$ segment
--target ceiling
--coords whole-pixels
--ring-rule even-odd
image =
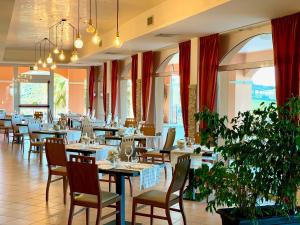
[[[15,0],[14,8],[6,43],[6,47],[11,48],[32,48],[37,40],[40,40],[48,36],[48,28],[63,18],[67,19],[72,24],[77,27],[77,10],[78,5],[77,0]],[[120,0],[120,24],[132,18],[150,8],[164,1],[165,0]],[[116,25],[116,0],[97,0],[98,18],[98,27],[102,33],[114,28]],[[84,33],[89,16],[89,0],[80,0],[80,26],[81,33]],[[69,48],[72,44],[72,30],[67,25],[63,34],[63,40],[65,48]],[[95,24],[95,0],[92,0],[92,18]],[[54,40],[56,38],[53,31],[50,39]]]
[[[180,42],[192,38],[214,33],[221,33],[247,26],[268,21],[272,19],[300,11],[300,0],[184,0],[120,0],[120,35],[125,42],[121,49],[114,48],[112,44],[116,29],[116,0],[98,0],[98,24],[103,42],[102,47],[93,46],[90,41],[90,37],[85,31],[89,9],[89,0],[80,0],[80,24],[85,46],[80,51],[80,59],[77,64],[91,65],[114,59],[123,59],[135,53],[150,50],[154,50],[176,46]],[[77,25],[77,0],[6,0],[0,2],[0,9],[5,10],[0,16],[0,61],[31,63],[34,61],[34,43],[48,35],[48,28],[62,18],[66,18],[72,25]],[[65,29],[63,39],[65,49],[70,49],[72,45],[72,32]],[[147,26],[146,21],[149,16],[154,16],[154,25]],[[50,38],[54,40],[53,33]]]

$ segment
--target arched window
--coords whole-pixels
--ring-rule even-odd
[[[237,115],[239,111],[253,110],[259,107],[262,102],[268,104],[273,102],[276,103],[275,90],[275,74],[274,70],[272,36],[271,34],[261,34],[244,41],[232,49],[224,58],[220,64],[218,78],[218,110],[221,115],[227,115],[229,119]]]
[[[176,139],[182,138],[184,137],[184,133],[181,108],[180,89],[179,66],[179,53],[174,53],[169,56],[164,60],[156,71],[157,74],[155,83],[157,84],[155,88],[156,92],[156,102],[160,103],[163,102],[163,106],[158,105],[156,108],[156,113],[157,117],[156,122],[158,130],[162,130],[163,134],[165,134],[169,127],[176,127]],[[161,119],[159,115],[163,115]]]
[[[124,95],[120,95],[119,98],[119,108],[120,106],[119,114],[120,118],[122,121],[123,124],[127,118],[132,118],[134,117],[133,112],[132,93],[132,89],[131,70],[131,63],[128,63],[128,64],[124,66],[120,75],[120,93],[127,93]]]

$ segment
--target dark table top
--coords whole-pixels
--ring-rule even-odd
[[[113,127],[93,127],[94,132],[95,131],[99,130],[97,131],[111,131],[116,132],[120,129],[119,128]]]
[[[140,175],[140,173],[141,172],[137,171],[122,169],[118,169],[114,168],[110,169],[104,169],[98,168],[99,173],[111,174],[113,175],[126,176],[135,177]]]
[[[39,130],[37,131],[33,131],[33,133],[42,134],[47,134],[62,135],[66,135],[67,133],[67,131],[61,131],[63,130],[58,131],[52,130]]]

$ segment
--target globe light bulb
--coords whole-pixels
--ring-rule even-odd
[[[56,46],[53,51],[54,54],[59,54],[59,50],[57,46]]]
[[[101,40],[97,32],[96,31],[92,38],[92,42],[96,45],[98,45],[99,44]]]
[[[75,48],[80,49],[83,47],[83,42],[80,36],[81,35],[78,35],[74,43]]]
[[[114,45],[116,48],[120,48],[122,46],[122,42],[121,41],[118,33],[117,33],[114,41]]]
[[[59,53],[59,58],[61,61],[65,60],[65,56],[63,51],[62,49],[60,55]]]
[[[90,19],[87,27],[86,30],[87,33],[94,33],[95,32],[95,28],[92,23],[92,20]]]
[[[35,63],[35,65],[33,67],[34,71],[37,71],[38,69],[37,63]]]
[[[38,64],[40,64],[40,66],[43,62],[41,58],[38,60]]]
[[[48,67],[47,66],[46,62],[43,62],[42,67],[44,68]]]
[[[47,58],[47,63],[50,64],[54,61],[53,60],[51,53],[50,52]]]
[[[73,51],[72,53],[71,60],[73,62],[77,61],[79,57],[78,56],[77,51]]]
[[[56,65],[57,64],[53,63],[50,68],[52,69],[50,70],[55,70],[56,69]]]

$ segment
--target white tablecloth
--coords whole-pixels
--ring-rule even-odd
[[[92,150],[96,151],[96,154],[90,156],[94,156],[98,162],[99,159],[100,160],[106,160],[108,155],[108,152],[114,148],[115,148],[114,146],[102,145],[94,144],[96,145],[88,145],[80,143],[76,143],[72,144],[68,144],[66,147],[66,149],[81,149]],[[73,153],[68,153],[71,154]]]
[[[120,162],[114,167],[109,161],[105,160],[99,160],[101,161],[97,161],[99,168],[105,169],[109,169],[114,168],[128,170],[139,171],[140,173],[140,190],[141,190],[152,187],[160,183],[161,166],[157,165],[149,164],[138,163],[124,162]]]
[[[213,148],[212,148],[208,150],[205,146],[201,146],[198,145],[191,147],[186,147],[183,149],[175,149],[171,151],[171,163],[172,167],[175,167],[178,157],[185,154],[189,154],[191,158],[191,168],[196,169],[202,166],[202,164],[209,164],[207,165],[211,166],[213,165],[211,163],[203,162],[204,159],[215,161],[217,161],[217,154],[215,153],[213,153]],[[194,153],[194,149],[199,148],[197,147],[202,147],[200,148],[204,150],[199,153],[199,154]],[[212,156],[211,157],[207,156],[203,156],[202,154],[209,151],[210,152],[212,152]]]

